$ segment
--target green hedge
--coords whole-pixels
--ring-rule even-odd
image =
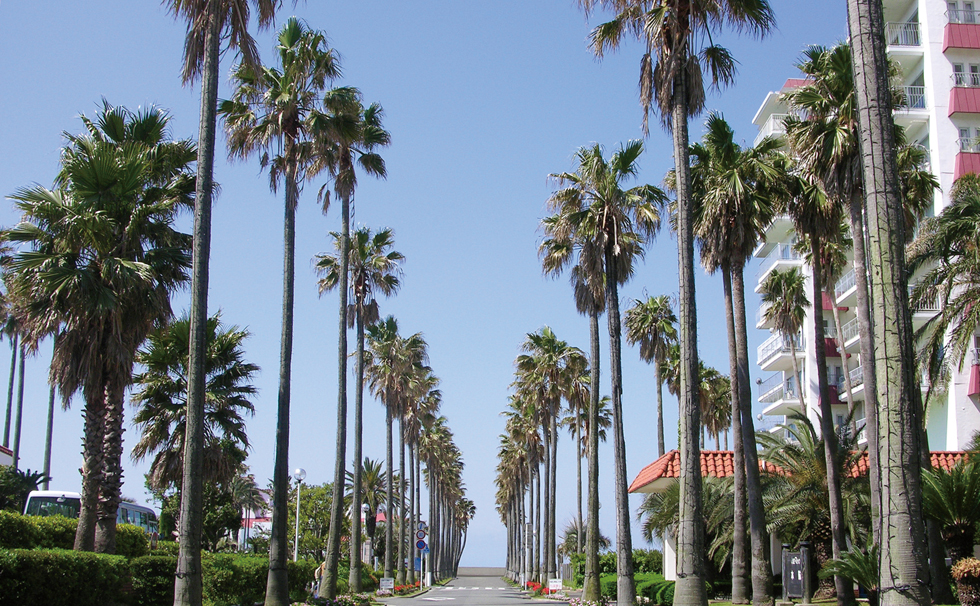
[[[78,606],[100,606],[122,602],[122,590],[129,578],[128,558],[120,556],[57,550],[0,550],[0,606],[18,606],[26,604],[35,604],[49,606],[65,605]]]
[[[25,516],[12,512],[0,511],[0,548],[9,549],[73,549],[77,525],[77,520],[59,516]],[[116,536],[116,554],[132,558],[147,555],[149,548],[149,541],[146,532],[140,527],[127,524],[117,525]]]
[[[173,604],[175,587],[174,576],[176,570],[177,558],[169,555],[153,555],[131,559],[130,565],[133,593],[131,601],[132,606],[169,606]]]

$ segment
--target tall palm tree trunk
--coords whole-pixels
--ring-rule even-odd
[[[542,556],[541,550],[544,531],[542,527],[542,511],[541,504],[543,493],[541,474],[541,465],[539,461],[537,468],[536,475],[537,493],[538,497],[536,501],[536,521],[535,526],[536,530],[534,555],[535,565],[534,571],[538,581],[539,582],[543,581],[542,568],[541,564]]]
[[[405,430],[404,417],[399,416],[399,478],[398,501],[398,560],[396,566],[396,584],[405,585],[405,579],[406,518],[405,513]]]
[[[557,414],[549,415],[549,423],[552,436],[551,446],[552,450],[550,459],[551,471],[551,484],[549,514],[549,578],[556,578],[557,574],[556,526],[556,509],[557,505],[556,501],[557,465],[557,445],[558,441],[557,420]]]
[[[551,529],[549,508],[551,503],[551,475],[550,471],[551,467],[550,463],[551,455],[551,441],[550,426],[546,418],[541,421],[545,455],[544,466],[543,499],[546,504],[543,510],[544,520],[543,518],[542,571],[541,569],[543,581],[549,580],[552,572],[550,561],[550,533]]]
[[[408,486],[409,498],[409,514],[407,523],[408,545],[409,556],[408,561],[407,580],[409,584],[413,584],[415,580],[415,555],[417,551],[413,537],[416,529],[415,506],[415,493],[414,488],[416,481],[415,472],[414,452],[411,441],[408,446],[408,450],[410,481]]]
[[[636,600],[635,583],[633,576],[632,546],[629,509],[625,443],[622,410],[621,327],[618,291],[618,277],[616,269],[616,260],[611,242],[606,242],[605,259],[607,277],[605,289],[608,330],[610,342],[610,371],[614,453],[615,485],[617,568],[617,605],[622,606],[632,606]]]
[[[580,412],[576,403],[575,410],[575,419],[574,440],[573,440],[576,463],[576,469],[577,479],[576,483],[577,495],[576,503],[577,509],[576,553],[582,553],[584,528],[583,526],[582,491],[582,458],[581,425]]]
[[[337,441],[335,455],[335,467],[326,558],[326,596],[330,601],[336,597],[338,571],[340,556],[340,543],[344,513],[343,495],[345,478],[347,407],[347,357],[348,353],[347,338],[348,288],[350,233],[350,195],[342,196],[341,221],[342,219],[339,256],[341,260],[338,283],[340,299],[338,342],[338,393],[337,416]]]
[[[926,518],[926,524],[930,577],[932,581],[931,594],[933,604],[956,604],[957,600],[950,588],[950,575],[945,563],[946,553],[946,544],[941,535],[941,526],[934,518]],[[925,404],[922,399],[920,388],[914,392],[917,396],[916,404],[919,420],[921,446],[920,451],[920,464],[923,469],[932,469],[931,457],[925,420]],[[969,553],[972,557],[972,540]]]
[[[414,484],[415,504],[415,519],[417,524],[422,520],[421,503],[421,486],[422,482],[421,467],[421,455],[418,438],[417,438],[414,445],[415,451],[415,480]],[[420,565],[424,558],[424,554],[419,552]],[[421,570],[420,566],[419,580],[422,581]]]
[[[201,95],[195,202],[193,226],[191,296],[189,337],[188,388],[179,521],[179,549],[175,582],[174,606],[200,606],[203,599],[201,555],[201,537],[203,525],[203,454],[206,371],[206,333],[208,314],[208,295],[212,197],[219,76],[220,12],[218,3],[211,3],[207,11],[208,22],[204,42],[205,50],[201,75]]]
[[[98,493],[103,469],[103,452],[102,443],[105,408],[105,391],[99,389],[97,393],[86,393],[86,401],[83,413],[84,425],[83,450],[83,462],[81,472],[81,487],[80,510],[73,549],[77,551],[93,551],[97,516]]]
[[[843,501],[841,492],[837,433],[834,426],[834,421],[827,378],[826,357],[826,347],[823,323],[822,283],[822,274],[819,239],[817,233],[810,233],[812,252],[811,256],[813,267],[812,283],[814,335],[813,345],[817,370],[821,430],[824,446],[826,463],[832,543],[832,558],[839,559],[846,546]],[[834,579],[837,596],[837,603],[841,606],[855,603],[850,581],[839,575],[835,575]]]
[[[354,425],[354,454],[352,472],[353,497],[351,511],[350,569],[348,583],[351,591],[358,594],[361,590],[361,534],[362,482],[363,459],[362,450],[363,416],[364,366],[364,324],[362,311],[363,301],[358,301],[355,310],[355,316],[357,347],[356,375],[357,379],[355,396]]]
[[[657,426],[658,448],[658,457],[663,456],[665,452],[664,423],[663,418],[663,399],[662,382],[660,364],[659,360],[654,360],[655,372],[656,389],[657,401]]]
[[[765,511],[752,409],[751,381],[749,371],[747,328],[745,305],[744,265],[739,265],[732,270],[734,315],[738,366],[738,397],[741,426],[741,440],[745,460],[746,494],[750,523],[751,571],[754,606],[770,606],[773,602],[773,583],[769,537],[766,527]]]
[[[393,488],[394,484],[393,471],[393,403],[389,401],[385,405],[386,411],[386,510],[384,572],[384,578],[394,578],[394,556],[393,552],[394,546],[394,525],[393,505],[394,501]],[[430,467],[430,495],[432,491],[433,475]],[[431,515],[432,507],[430,503],[430,517]],[[385,398],[390,400],[390,395]]]
[[[853,397],[851,380],[849,374],[848,355],[844,347],[844,339],[842,331],[842,324],[840,318],[840,312],[836,302],[836,296],[834,290],[828,290],[827,295],[833,304],[832,311],[836,333],[835,344],[840,355],[843,375],[843,381],[848,404],[848,413],[849,421],[852,433],[856,436],[857,432],[856,418],[856,406]],[[833,285],[824,285],[828,288]]]
[[[14,392],[18,346],[19,335],[16,332],[11,343],[11,361],[8,388],[8,395],[5,416],[3,439],[2,443],[4,447],[10,447],[10,438],[11,418],[13,406],[13,396]]]
[[[94,548],[96,552],[114,554],[116,549],[116,528],[117,512],[121,496],[122,476],[124,401],[125,388],[132,369],[110,380],[106,389],[106,407],[104,415],[103,436],[103,470],[99,493],[98,512]]]
[[[874,328],[871,315],[871,298],[868,278],[863,199],[860,195],[854,195],[848,201],[854,257],[854,265],[860,340],[860,354],[863,374],[865,401],[865,430],[868,446],[869,478],[871,497],[872,534],[874,544],[880,544],[881,487],[878,442],[878,424],[877,381],[874,352]]]
[[[14,427],[14,437],[12,447],[12,464],[15,470],[19,468],[19,462],[21,435],[22,431],[24,392],[25,356],[26,351],[22,341],[20,348],[20,358],[18,368],[18,388]]]
[[[281,341],[276,439],[273,485],[273,516],[270,543],[269,566],[265,603],[269,606],[289,606],[287,565],[288,555],[288,501],[289,475],[288,471],[291,368],[293,337],[293,324],[295,265],[296,208],[298,200],[298,189],[295,167],[286,170],[286,194],[284,220],[284,263]]]
[[[868,216],[869,256],[872,261],[872,289],[876,297],[873,313],[875,372],[879,408],[872,426],[870,406],[867,416],[871,430],[877,429],[878,442],[869,445],[869,451],[879,452],[880,517],[877,521],[879,526],[881,606],[928,604],[930,600],[921,499],[921,482],[919,462],[919,431],[914,406],[914,360],[913,333],[908,301],[903,210],[896,164],[894,126],[891,106],[888,58],[885,51],[884,22],[881,3],[868,0],[848,0],[848,20],[852,43],[855,86],[860,129],[863,178]]]
[[[671,118],[677,188],[677,228],[679,275],[680,407],[680,511],[677,535],[677,579],[674,602],[675,606],[704,606],[707,602],[705,580],[700,461],[700,451],[697,440],[697,432],[701,424],[699,401],[699,363],[697,349],[697,325],[694,272],[693,224],[689,159],[688,111],[686,69],[679,64],[687,59],[689,41],[684,33],[677,31],[673,33],[673,54],[680,58],[671,75],[673,83]]]
[[[51,453],[52,447],[54,414],[56,389],[53,382],[49,390],[49,396],[46,429],[45,448],[43,470],[45,479],[42,483],[42,490],[49,490]]]
[[[750,577],[747,563],[749,556],[749,546],[747,532],[747,512],[744,446],[742,440],[742,425],[740,417],[738,360],[736,342],[736,334],[732,298],[732,278],[730,268],[722,266],[722,275],[729,348],[731,387],[732,427],[734,446],[734,514],[732,560],[732,604],[749,604],[748,590]]]
[[[599,437],[598,432],[600,395],[598,387],[600,382],[600,353],[598,312],[593,309],[589,313],[590,335],[590,395],[588,415],[589,420],[588,445],[588,526],[586,536],[586,557],[583,590],[583,601],[598,602],[601,598],[599,582],[599,527],[598,512],[599,508],[598,489],[598,451]]]

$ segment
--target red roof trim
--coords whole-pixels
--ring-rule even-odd
[[[0,446],[0,452],[12,457],[14,452],[10,449],[1,445]]]
[[[956,23],[948,23],[944,30],[944,37],[943,52],[945,52],[950,48],[973,49],[980,49],[980,25],[976,24]]]
[[[680,477],[680,460],[679,451],[675,449],[668,452],[642,469],[628,488],[630,493],[636,492],[655,481],[661,479],[675,479]],[[730,451],[701,451],[701,476],[728,477],[734,474],[734,453]],[[933,468],[951,469],[960,460],[964,458],[965,453],[960,451],[934,451],[930,453]],[[866,474],[868,470],[867,455],[865,451],[851,472],[852,477]],[[776,472],[777,468],[760,460],[760,467],[763,471]]]

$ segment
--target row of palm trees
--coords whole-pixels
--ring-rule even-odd
[[[735,554],[751,554],[752,599],[755,604],[772,603],[771,581],[755,434],[752,426],[744,298],[744,265],[775,212],[790,213],[801,237],[809,242],[815,299],[819,301],[825,276],[822,263],[836,239],[847,203],[854,237],[864,372],[881,380],[881,390],[872,382],[866,389],[884,397],[868,402],[874,540],[881,545],[881,585],[910,589],[885,593],[885,604],[928,602],[918,472],[900,474],[900,468],[917,470],[926,450],[920,448],[921,408],[913,380],[914,351],[908,303],[903,233],[909,230],[902,199],[918,194],[931,201],[932,187],[928,177],[916,180],[917,187],[901,186],[895,141],[902,141],[890,113],[894,103],[885,53],[880,3],[862,0],[849,1],[849,21],[854,49],[845,60],[816,48],[800,66],[810,77],[828,76],[828,82],[813,84],[789,99],[807,113],[787,121],[791,155],[777,154],[778,142],[768,140],[753,150],[740,150],[720,116],[710,118],[704,147],[689,146],[687,122],[705,108],[704,72],[718,88],[734,82],[734,57],[714,42],[723,24],[761,36],[770,32],[776,19],[768,2],[761,0],[700,4],[683,0],[582,0],[586,13],[600,7],[615,12],[615,19],[593,29],[592,48],[599,57],[632,36],[644,44],[640,92],[646,131],[648,110],[656,107],[673,135],[675,169],[666,181],[675,196],[672,218],[678,237],[679,266],[680,434],[681,470],[677,532],[678,556],[675,604],[706,604],[701,517],[700,451],[695,435],[700,423],[693,252],[697,236],[706,268],[723,270],[731,365],[731,395],[737,460],[736,503],[747,502],[750,550],[736,546]],[[546,270],[557,271],[576,259],[573,281],[578,309],[591,316],[593,331],[593,384],[597,384],[597,294],[603,291],[609,324],[617,503],[618,598],[623,605],[633,602],[631,547],[625,489],[625,445],[621,440],[618,285],[632,272],[632,260],[642,253],[642,242],[656,231],[663,196],[649,185],[623,190],[618,184],[636,173],[635,163],[643,144],[630,141],[606,161],[598,145],[578,151],[579,172],[555,176],[562,188],[552,196],[552,206],[568,210],[544,221]],[[834,557],[839,557],[844,543],[836,444],[824,360],[817,356]],[[834,580],[841,603],[853,600],[840,575]],[[852,90],[842,98],[830,96],[831,84],[844,84]],[[744,541],[745,518],[740,504],[734,514]],[[814,342],[823,343],[823,319],[817,316]],[[876,293],[874,332],[868,291]],[[739,577],[745,575],[745,560],[732,568]],[[585,599],[597,599],[587,581]],[[735,601],[746,599],[744,582]]]
[[[192,295],[186,342],[186,413],[181,431],[174,433],[172,420],[137,455],[158,451],[153,464],[161,483],[180,477],[180,539],[175,604],[201,603],[200,546],[203,480],[211,458],[208,402],[209,354],[207,300],[210,212],[217,116],[223,116],[230,156],[243,159],[257,154],[275,192],[282,186],[285,196],[283,313],[277,434],[273,487],[273,515],[267,604],[287,604],[286,547],[287,458],[292,342],[296,206],[303,185],[325,171],[341,204],[342,228],[338,233],[333,278],[326,254],[320,258],[321,290],[337,287],[340,293],[338,435],[335,486],[343,485],[346,453],[346,379],[348,323],[356,325],[359,343],[355,451],[360,462],[360,411],[365,371],[364,328],[377,314],[372,291],[390,294],[397,288],[397,253],[377,253],[391,247],[391,232],[351,231],[349,221],[358,170],[384,178],[385,164],[376,151],[390,142],[378,104],[365,107],[357,88],[327,86],[341,72],[335,50],[328,48],[325,35],[291,17],[278,35],[278,67],[263,66],[247,29],[249,10],[257,9],[260,27],[272,24],[277,2],[168,2],[175,17],[188,21],[184,83],[202,78],[202,110],[200,143],[169,140],[166,113],[153,109],[136,114],[107,105],[95,121],[84,119],[88,133],[68,138],[55,188],[24,188],[11,196],[25,220],[4,233],[4,241],[20,248],[6,264],[8,295],[24,328],[22,339],[33,346],[45,336],[56,335],[51,375],[66,405],[77,391],[85,400],[85,430],[81,512],[75,548],[112,552],[121,482],[123,400],[140,347],[155,328],[169,323],[171,293],[190,280]],[[441,494],[432,505],[454,509],[444,517],[436,554],[450,563],[472,511],[466,505],[457,471],[435,470],[436,456],[431,454],[432,490]],[[243,59],[233,72],[232,98],[217,103],[217,72],[221,38],[229,41]],[[334,499],[327,556],[329,588],[335,593],[343,502]],[[194,235],[178,233],[172,224],[180,210],[194,207]],[[238,444],[248,448],[242,429],[227,427]],[[324,184],[319,195],[326,212],[331,194]],[[421,433],[404,431],[410,443]],[[352,549],[352,561],[359,556],[359,545]],[[148,417],[144,435],[154,430]],[[402,394],[392,404],[405,404]],[[349,293],[356,302],[348,310]]]

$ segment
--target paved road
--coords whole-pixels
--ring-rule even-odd
[[[417,597],[411,598],[387,598],[382,601],[391,606],[531,606],[531,602],[518,591],[500,579],[505,570],[494,568],[460,568],[458,577],[445,586],[436,587]]]

